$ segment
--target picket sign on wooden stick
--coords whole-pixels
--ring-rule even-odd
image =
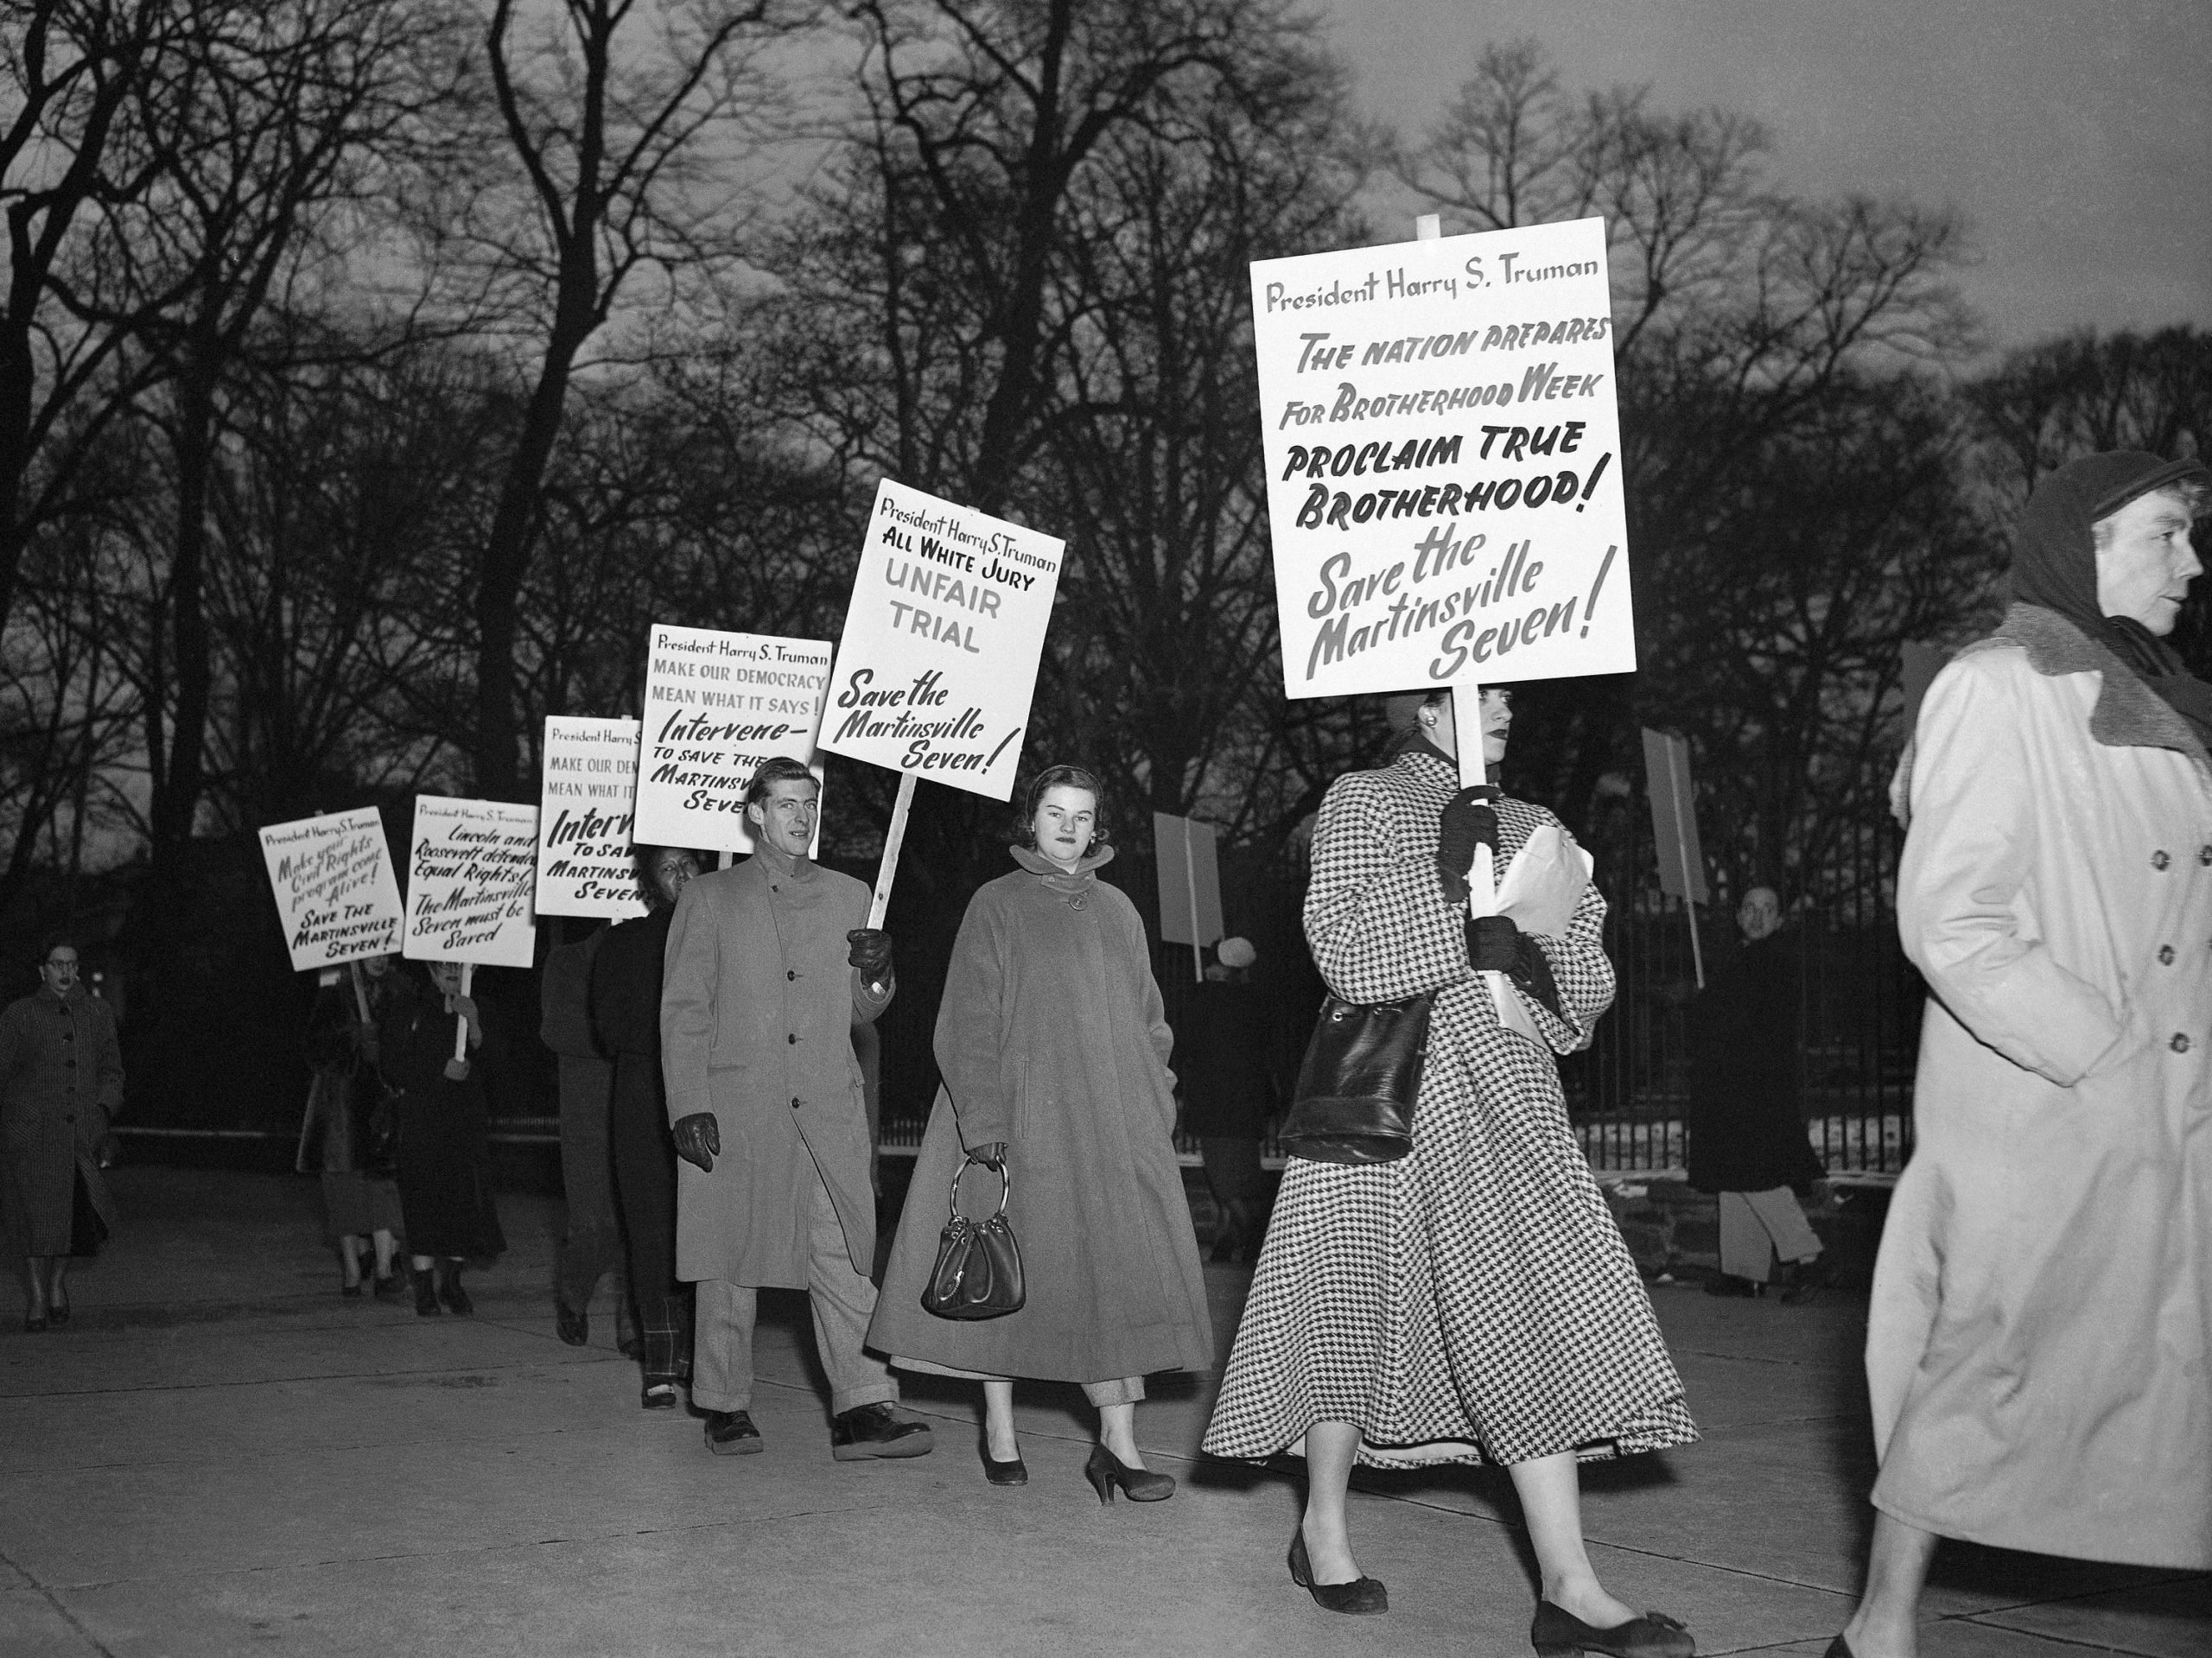
[[[365,1027],[371,1024],[371,1013],[365,993],[363,974],[358,959],[347,962],[346,966],[353,987],[361,1022]]]
[[[880,930],[886,915],[917,782],[913,772],[902,774],[890,823],[887,828],[867,922],[869,930]]]
[[[467,1070],[467,1021],[466,1016],[456,1011],[456,1032],[454,1058],[454,1065],[459,1068],[457,1072],[449,1071],[456,1081],[466,1077]],[[470,996],[473,980],[474,962],[464,962],[461,965],[460,996],[465,998]]]
[[[1193,919],[1192,950],[1193,958],[1194,982],[1205,982],[1202,947],[1198,941],[1199,928],[1197,924],[1198,900],[1196,879],[1196,853],[1190,820],[1185,818],[1184,829],[1185,848],[1184,866],[1190,911]]]

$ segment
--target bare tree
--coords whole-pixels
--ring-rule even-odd
[[[740,147],[763,136],[776,104],[760,54],[811,20],[809,0],[671,0],[647,10],[632,0],[565,0],[545,36],[526,41],[514,0],[495,0],[485,39],[499,131],[520,181],[515,190],[488,194],[472,232],[497,258],[497,285],[509,295],[536,365],[475,572],[476,680],[475,786],[485,795],[512,798],[521,779],[521,730],[517,699],[518,606],[543,521],[542,492],[581,355],[646,270],[668,281],[724,267],[741,251],[745,194],[719,181],[749,165]]]
[[[129,317],[92,322],[70,316],[57,301],[55,279],[73,264],[103,202],[131,197],[144,187],[146,157],[127,141],[136,99],[149,79],[164,73],[184,9],[175,0],[22,0],[0,18],[0,68],[8,102],[0,105],[0,200],[8,237],[8,272],[0,296],[0,627],[9,618],[22,560],[34,537],[79,504],[72,493],[82,465],[106,422],[125,407],[138,379],[115,359],[132,333]]]

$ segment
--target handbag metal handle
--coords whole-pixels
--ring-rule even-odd
[[[950,1204],[951,1213],[956,1217],[960,1216],[958,1195],[960,1179],[969,1166],[975,1166],[995,1169],[1001,1181],[1001,1197],[994,1219],[1004,1217],[1010,1196],[1011,1183],[1010,1173],[1003,1161],[995,1165],[986,1162],[970,1151],[956,1172],[951,1183]]]

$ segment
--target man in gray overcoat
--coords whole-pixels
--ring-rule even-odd
[[[893,1411],[899,1389],[886,1366],[861,1349],[877,1294],[868,1275],[875,1243],[869,1135],[852,1026],[878,1018],[895,992],[888,936],[866,927],[869,888],[810,861],[819,785],[798,761],[769,759],[750,782],[744,807],[758,849],[747,862],[691,880],[677,902],[668,938],[661,1007],[664,1074],[678,1165],[677,1276],[696,1284],[691,1401],[706,1413],[706,1443],[716,1455],[759,1452],[762,1440],[751,1418],[754,1309],[760,1286],[807,1288],[821,1359],[831,1382],[832,1454],[837,1460],[922,1456],[932,1447],[929,1426]]]

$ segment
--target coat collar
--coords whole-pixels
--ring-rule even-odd
[[[2071,621],[2043,606],[2014,603],[1993,633],[1961,649],[1961,657],[2006,645],[2022,648],[2032,669],[2046,677],[2090,672],[2101,674],[2102,683],[2088,723],[2091,736],[2104,746],[2159,747],[2177,752],[2203,765],[2212,763],[2186,721],[2105,645],[2090,638]]]
[[[1046,886],[1062,892],[1079,892],[1095,884],[1096,871],[1114,859],[1116,848],[1110,845],[1100,846],[1094,844],[1073,873],[1066,872],[1031,848],[1016,845],[1008,847],[1011,854],[1020,867],[1040,877]]]

